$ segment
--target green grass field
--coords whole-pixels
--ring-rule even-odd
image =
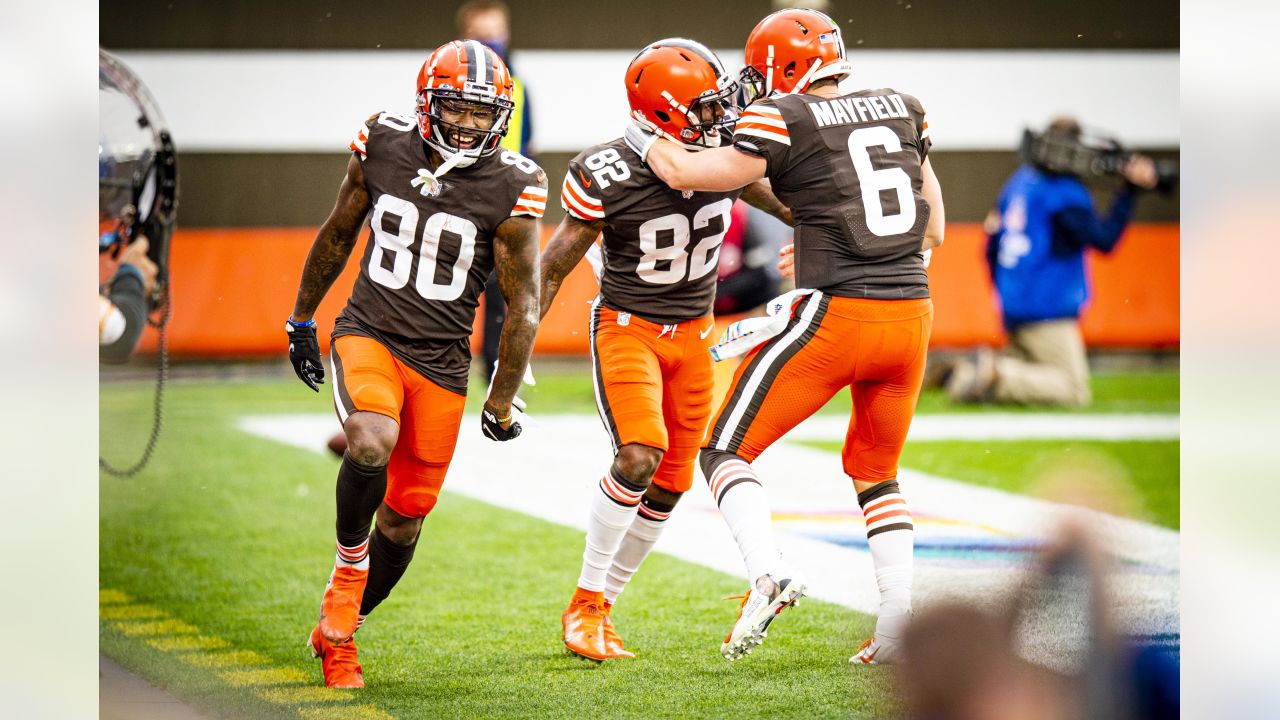
[[[332,556],[333,484],[337,460],[240,433],[232,425],[238,415],[329,411],[329,395],[314,396],[291,378],[247,381],[179,381],[171,386],[163,437],[150,467],[132,480],[102,476],[100,490],[101,651],[192,704],[226,717],[355,718],[416,717],[640,717],[743,716],[782,707],[799,717],[882,717],[896,714],[890,674],[882,668],[851,668],[845,660],[873,625],[872,617],[813,600],[782,620],[766,645],[745,661],[730,665],[716,653],[737,606],[719,598],[741,591],[741,580],[665,556],[652,556],[620,601],[614,620],[638,660],[595,665],[566,656],[559,639],[559,616],[573,588],[582,549],[581,532],[447,493],[426,524],[414,567],[358,635],[369,688],[357,693],[321,688],[319,664],[306,657],[302,645],[312,625]],[[988,455],[964,443],[922,443],[907,450],[921,470],[1018,491],[1016,480],[1045,453],[1064,452],[1045,443],[1007,443]],[[107,458],[123,465],[141,449],[151,420],[149,383],[105,383],[101,390],[101,443]],[[1100,376],[1098,400],[1107,410],[1177,412],[1177,376]],[[572,370],[543,372],[528,398],[532,412],[595,412],[587,374]],[[1118,450],[1118,462],[1169,482],[1168,448]],[[1173,490],[1155,516],[1177,528],[1177,442],[1172,445]]]

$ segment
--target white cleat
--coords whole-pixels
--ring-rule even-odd
[[[749,653],[764,641],[769,626],[776,616],[804,595],[807,587],[798,576],[777,581],[767,575],[757,580],[755,585],[743,597],[738,618],[722,645],[721,654],[727,659],[733,661]]]
[[[902,655],[899,645],[895,642],[882,642],[874,635],[862,643],[855,654],[849,660],[850,664],[862,665],[901,664],[902,660]]]

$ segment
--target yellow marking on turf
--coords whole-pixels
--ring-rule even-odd
[[[155,649],[166,652],[208,650],[215,650],[230,647],[230,643],[220,638],[200,635],[192,636],[164,637],[148,639],[146,643]]]
[[[308,703],[335,702],[349,702],[355,700],[355,696],[349,691],[339,690],[326,687],[312,687],[297,687],[269,688],[256,691],[256,695],[269,702],[284,705],[294,705]]]
[[[180,620],[169,619],[151,622],[112,622],[112,627],[128,636],[176,635],[177,634],[198,634],[198,628]]]
[[[238,687],[261,685],[271,685],[300,684],[308,681],[308,676],[298,670],[291,668],[265,668],[261,669],[228,671],[219,673],[219,677],[229,684]]]
[[[99,604],[108,604],[127,603],[131,601],[131,597],[122,592],[111,589],[99,589]]]
[[[304,708],[299,710],[299,717],[305,720],[395,720],[395,717],[376,707],[369,705],[360,705],[351,707],[313,708]]]
[[[163,618],[167,615],[157,608],[146,605],[117,605],[100,608],[100,618],[104,620],[130,620]]]
[[[270,663],[270,659],[252,651],[242,650],[237,650],[223,653],[190,653],[179,655],[178,659],[186,663],[197,667],[212,668],[225,668],[243,665],[264,665]]]

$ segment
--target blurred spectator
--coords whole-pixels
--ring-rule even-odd
[[[1091,399],[1086,351],[1079,325],[1079,315],[1088,297],[1084,255],[1089,248],[1108,254],[1116,247],[1131,217],[1138,189],[1155,189],[1158,178],[1153,160],[1134,153],[1118,171],[1119,184],[1108,214],[1102,217],[1094,209],[1091,196],[1080,178],[1029,162],[1021,166],[1006,183],[986,221],[988,237],[987,257],[1009,339],[1009,353],[1000,357],[984,348],[973,358],[957,362],[947,381],[947,391],[955,401],[1085,406]],[[1046,141],[1070,148],[1080,142],[1081,127],[1074,118],[1056,118],[1043,135]]]
[[[1180,717],[1180,684],[1178,663],[1159,648],[1132,645],[1113,628],[1106,582],[1110,561],[1082,521],[1069,521],[1040,557],[1039,567],[1010,604],[988,603],[983,607],[957,602],[944,602],[921,611],[903,636],[906,661],[895,669],[908,716],[941,720],[1160,720]],[[1072,670],[1053,670],[1022,657],[1020,640],[1053,634],[1060,654],[1079,657]],[[1062,638],[1080,638],[1083,647],[1070,647]]]
[[[791,242],[792,229],[766,212],[752,207],[739,199],[733,206],[730,227],[723,240],[719,252],[718,275],[714,312],[717,316],[747,312],[762,305],[781,293],[782,276],[777,265],[780,248]]]
[[[510,10],[503,0],[469,0],[457,10],[456,20],[459,38],[476,40],[493,50],[504,61],[512,75],[514,106],[506,135],[501,142],[501,147],[531,157],[532,117],[528,92],[510,61]],[[484,377],[486,384],[492,376],[497,362],[499,338],[505,317],[506,306],[498,286],[496,273],[491,273],[485,288],[484,314],[482,340],[482,355],[484,363]]]

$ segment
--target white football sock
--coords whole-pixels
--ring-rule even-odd
[[[746,567],[748,579],[751,583],[763,575],[770,574],[779,580],[787,576],[772,536],[772,516],[767,496],[751,466],[740,458],[721,463],[713,472],[709,484],[720,511],[738,545]]]
[[[881,598],[879,615],[885,620],[887,629],[891,619],[910,615],[913,566],[914,527],[910,511],[900,492],[896,481],[887,481],[859,494],[867,529],[868,541]],[[878,621],[878,635],[882,629]]]
[[[604,596],[609,603],[614,603],[632,577],[654,546],[666,525],[666,519],[654,519],[646,516],[648,510],[642,508],[632,522],[615,555],[607,574]]]
[[[620,481],[609,471],[600,481],[592,501],[583,556],[583,563],[578,586],[585,590],[599,592],[604,590],[606,576],[625,534],[636,516],[637,508],[645,488],[636,489]]]

